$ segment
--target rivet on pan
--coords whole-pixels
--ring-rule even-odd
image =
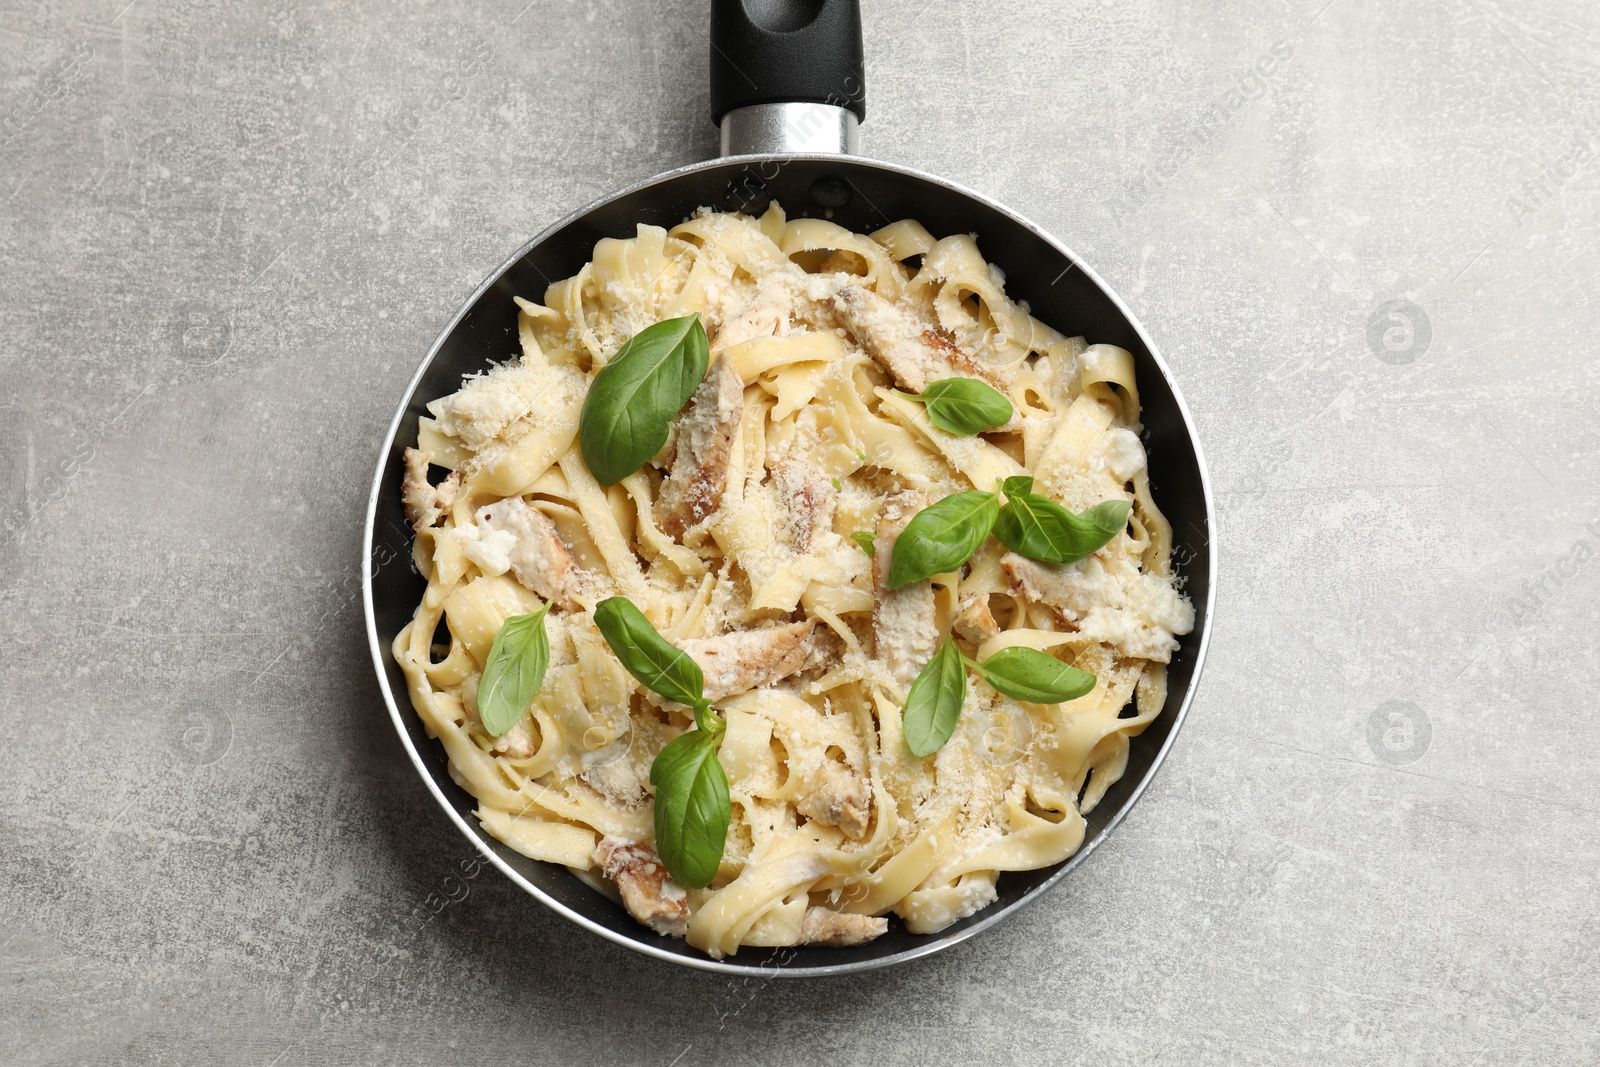
[[[722,198],[722,205],[725,210],[740,212],[752,215],[758,215],[765,211],[772,198],[762,179],[747,169],[730,180]]]
[[[831,209],[845,207],[853,198],[853,189],[847,181],[836,177],[823,177],[816,180],[810,187],[809,194],[814,203],[821,207]]]

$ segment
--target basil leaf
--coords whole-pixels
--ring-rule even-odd
[[[955,569],[968,560],[988,536],[995,523],[999,508],[995,493],[973,490],[948,496],[919,512],[906,526],[894,543],[887,585],[894,588]]]
[[[651,766],[650,781],[655,788],[654,817],[657,851],[671,876],[682,886],[702,889],[715,878],[722,856],[731,815],[727,778],[716,754],[722,734],[696,730],[681,735],[659,752]]]
[[[631,675],[643,685],[667,699],[698,708],[706,703],[703,699],[703,673],[697,663],[685,653],[665,640],[637,607],[624,597],[614,596],[600,602],[594,610],[594,621],[614,654]]]
[[[655,323],[635,334],[597,374],[588,391],[580,414],[579,441],[584,462],[602,485],[611,486],[643,466],[666,442],[671,422],[704,379],[709,360],[708,340],[698,313]]]
[[[1076,699],[1092,691],[1097,682],[1094,675],[1071,666],[1044,652],[1021,646],[1013,646],[1001,650],[978,665],[978,670],[986,682],[998,692],[1018,700],[1040,704],[1053,704]]]
[[[876,534],[869,531],[855,531],[850,536],[871,559],[875,554],[875,544]]]
[[[1008,500],[1000,511],[993,529],[996,538],[1009,549],[1029,558],[1054,563],[1070,563],[1087,557],[1109,542],[1126,524],[1131,505],[1123,500],[1106,501],[1077,515],[1046,497],[1032,493],[1032,478],[1019,476],[1003,479],[1002,486]]]
[[[542,683],[549,661],[549,644],[544,622],[549,604],[535,613],[508,617],[495,636],[477,691],[479,719],[485,731],[495,738],[503,735],[518,722]]]
[[[969,436],[1010,422],[1014,408],[1005,396],[984,382],[974,378],[956,377],[931,382],[920,394],[903,393],[899,394],[923,403],[931,422],[942,430],[956,435]]]
[[[965,663],[955,643],[947,639],[912,683],[903,712],[902,729],[907,746],[914,755],[925,756],[940,749],[951,736],[965,701],[967,690]]]

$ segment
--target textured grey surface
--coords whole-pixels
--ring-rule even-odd
[[[850,981],[745,984],[647,961],[553,918],[491,871],[462,879],[467,852],[405,763],[369,674],[356,589],[358,526],[377,442],[410,373],[453,308],[515,245],[572,207],[624,183],[711,153],[702,3],[271,3],[63,0],[0,13],[0,628],[6,770],[0,782],[0,1062],[15,1064],[765,1063],[1586,1064],[1600,1056],[1595,598],[1600,586],[1596,335],[1600,10],[1586,0],[1055,2],[868,0],[869,154],[929,168],[1005,200],[1071,243],[1128,299],[1164,347],[1194,410],[1219,491],[1224,556],[1212,659],[1191,721],[1142,806],[1066,885],[1001,929],[930,961]]]

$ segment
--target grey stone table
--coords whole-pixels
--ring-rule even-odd
[[[1600,1054],[1597,648],[1600,271],[1600,9],[1585,0],[992,2],[868,0],[869,153],[946,174],[1012,204],[1075,246],[1131,303],[1164,347],[1194,410],[1218,488],[1223,562],[1213,656],[1192,718],[1143,804],[1081,871],[1013,922],[934,960],[852,980],[748,984],[646,961],[553,917],[493,872],[459,878],[468,849],[428,799],[393,736],[368,666],[356,588],[359,521],[377,443],[406,380],[452,309],[514,246],[572,207],[632,180],[710,154],[703,2],[380,3],[57,0],[0,13],[0,544],[4,772],[0,776],[0,1063],[19,1064],[773,1063],[1592,1064]]]

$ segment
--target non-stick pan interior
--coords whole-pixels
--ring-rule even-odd
[[[398,631],[409,621],[425,587],[411,565],[410,536],[399,501],[403,447],[416,441],[417,419],[428,401],[456,390],[462,376],[517,354],[515,296],[539,301],[549,283],[571,276],[590,258],[597,239],[630,236],[641,222],[670,228],[701,206],[758,211],[774,196],[791,217],[822,217],[865,233],[902,218],[918,218],[935,236],[975,232],[984,256],[1004,269],[1008,294],[1029,302],[1036,317],[1067,333],[1121,346],[1135,353],[1154,496],[1174,527],[1174,556],[1199,616],[1170,667],[1168,708],[1134,741],[1126,774],[1091,815],[1084,849],[1060,867],[1000,876],[997,903],[931,937],[910,935],[893,920],[888,935],[856,948],[744,949],[725,965],[794,974],[852,964],[879,964],[961,939],[997,919],[1085,857],[1141,791],[1177,723],[1192,688],[1208,620],[1212,554],[1204,470],[1180,401],[1138,327],[1094,278],[1040,232],[998,207],[924,176],[853,157],[724,160],[666,176],[595,206],[529,246],[481,292],[439,343],[407,403],[382,471],[373,526],[371,611],[383,668],[409,739],[431,777],[480,841],[529,883],[581,918],[651,950],[705,966],[705,957],[676,938],[663,938],[635,923],[621,908],[561,868],[522,857],[478,829],[472,797],[449,780],[443,748],[427,737],[407,700],[405,680],[387,651]],[[1053,907],[1073,908],[1070,892],[1050,897]]]

